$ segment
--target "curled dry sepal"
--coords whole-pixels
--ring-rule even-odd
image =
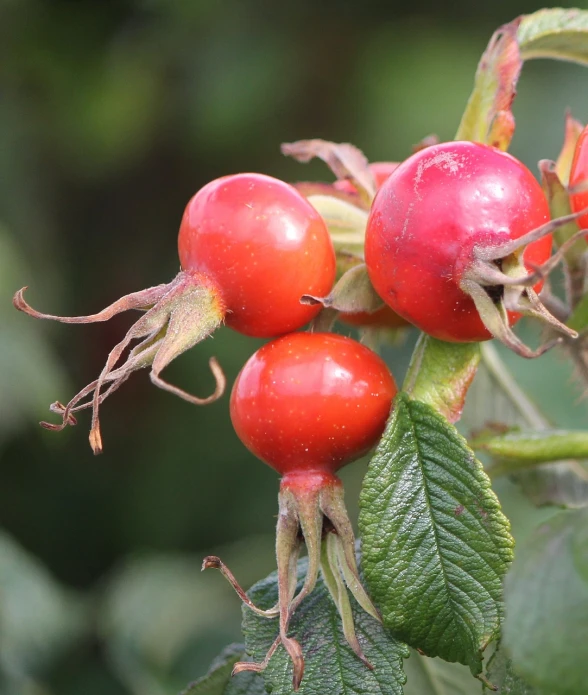
[[[298,690],[304,674],[304,658],[300,643],[287,635],[291,618],[299,605],[314,589],[320,572],[341,617],[344,637],[355,653],[368,668],[373,668],[363,652],[356,635],[347,588],[365,611],[381,623],[380,615],[362,585],[356,562],[353,530],[344,504],[342,483],[336,476],[318,471],[312,475],[283,477],[280,488],[276,546],[278,570],[279,603],[266,611],[257,607],[249,598],[225,564],[216,555],[204,558],[202,569],[214,568],[219,569],[246,605],[257,614],[267,618],[279,617],[279,632],[263,660],[257,663],[246,661],[235,664],[232,675],[245,671],[261,672],[265,670],[276,649],[281,645],[285,648],[293,664],[293,689]],[[296,567],[303,539],[308,551],[308,568],[303,586],[296,595]]]
[[[37,319],[49,319],[64,323],[77,324],[103,322],[122,312],[133,309],[144,311],[144,315],[131,327],[123,339],[112,349],[98,378],[86,386],[65,405],[55,401],[49,409],[62,417],[62,424],[40,422],[44,428],[59,431],[68,425],[76,425],[75,412],[92,407],[92,422],[89,439],[94,454],[102,453],[102,439],[100,430],[99,409],[102,402],[122,385],[134,371],[151,366],[150,378],[155,385],[172,393],[193,404],[202,405],[210,403],[222,396],[227,381],[215,358],[211,358],[210,367],[216,381],[215,391],[209,397],[199,398],[163,380],[159,374],[170,362],[210,334],[222,323],[225,311],[221,298],[206,277],[199,273],[181,271],[171,282],[126,295],[96,314],[76,317],[64,317],[41,313],[32,308],[24,299],[25,286],[14,295],[13,304],[19,310]],[[128,353],[122,364],[116,366],[133,340],[140,340]]]
[[[49,429],[58,430],[76,423],[73,413],[92,406],[93,414],[90,441],[94,454],[102,451],[99,417],[100,404],[137,369],[150,366],[153,383],[192,403],[202,405],[216,400],[224,391],[225,379],[219,366],[213,358],[210,365],[216,380],[216,389],[212,395],[202,400],[160,379],[160,372],[176,357],[211,334],[223,322],[236,331],[254,337],[266,338],[295,331],[313,319],[321,308],[300,304],[302,294],[330,292],[335,278],[335,253],[328,229],[320,215],[296,189],[282,181],[262,174],[244,173],[219,178],[207,184],[194,195],[186,207],[178,235],[178,247],[181,271],[171,282],[127,295],[97,314],[70,318],[40,313],[27,305],[21,289],[13,298],[16,308],[36,318],[51,319],[67,323],[87,323],[105,321],[122,311],[137,309],[145,312],[111,352],[99,378],[80,391],[66,406],[55,402],[50,408],[63,417],[60,425],[41,423]],[[127,352],[131,342],[137,340],[138,344]]]

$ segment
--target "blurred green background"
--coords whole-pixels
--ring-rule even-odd
[[[82,1],[0,0],[0,573],[0,693],[8,695],[169,695],[202,673],[224,644],[239,639],[240,609],[236,598],[217,572],[199,574],[200,559],[207,554],[220,554],[246,586],[272,571],[277,476],[245,451],[230,427],[227,398],[200,410],[153,388],[144,372],[136,375],[102,408],[105,454],[94,459],[87,441],[89,417],[82,412],[79,426],[55,435],[37,427],[52,400],[65,401],[98,374],[109,350],[133,319],[123,316],[107,324],[79,327],[37,322],[13,310],[10,299],[16,289],[29,284],[28,300],[40,310],[58,314],[88,314],[133,290],[170,280],[177,271],[176,236],[184,205],[196,190],[216,176],[239,171],[260,171],[292,181],[330,176],[321,164],[302,166],[279,155],[280,142],[313,137],[356,143],[371,160],[404,159],[414,144],[431,132],[446,140],[453,136],[471,88],[477,62],[494,28],[520,14],[539,9],[533,1],[497,0],[491,3],[414,1],[409,3],[300,0],[296,2],[173,0]],[[539,158],[555,158],[562,140],[564,110],[569,106],[578,119],[588,121],[588,72],[578,66],[537,61],[524,67],[515,109],[518,127],[511,151],[534,169]],[[217,354],[231,381],[259,343],[224,329],[170,366],[166,377],[194,393],[206,395],[212,387],[207,358]],[[522,375],[539,400],[549,393],[550,416],[559,424],[582,427],[586,412],[570,405],[576,395],[554,393],[570,376],[557,360],[540,386],[530,370]],[[343,472],[353,517],[364,466],[361,462]],[[398,380],[402,377],[414,338],[386,355]]]

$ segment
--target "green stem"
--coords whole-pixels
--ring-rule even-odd
[[[530,433],[513,433],[500,436],[481,437],[470,442],[472,449],[484,451],[490,454],[496,461],[489,470],[493,476],[507,474],[542,464],[571,459],[581,459],[588,458],[588,432],[582,431],[551,431],[544,430]]]

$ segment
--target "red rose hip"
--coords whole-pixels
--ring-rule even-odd
[[[496,337],[521,355],[531,357],[541,354],[549,345],[534,351],[525,346],[510,329],[524,312],[539,317],[571,335],[569,330],[548,314],[536,295],[542,286],[537,269],[548,263],[551,252],[551,231],[559,222],[550,222],[548,203],[539,184],[528,169],[512,156],[493,147],[471,142],[446,142],[423,149],[400,164],[378,191],[367,223],[365,257],[369,276],[377,292],[393,310],[428,334],[446,341],[459,342],[481,341]]]
[[[208,404],[222,395],[225,385],[224,375],[214,359],[210,363],[217,383],[215,392],[207,398],[198,398],[163,380],[159,374],[175,358],[214,332],[223,322],[239,332],[256,337],[272,337],[300,328],[317,314],[321,307],[301,304],[300,299],[303,294],[329,292],[335,278],[335,255],[328,229],[319,214],[292,186],[268,176],[248,173],[223,177],[204,186],[189,202],[183,217],[178,238],[181,271],[171,282],[127,295],[97,314],[78,317],[60,317],[37,312],[25,302],[21,289],[12,300],[16,308],[37,318],[51,319],[67,323],[87,323],[105,321],[124,310],[135,309],[145,312],[111,352],[98,379],[83,389],[65,406],[56,401],[50,409],[62,416],[62,424],[41,423],[46,429],[59,430],[76,423],[73,413],[91,406],[93,415],[89,441],[95,454],[102,451],[99,417],[99,405],[137,369],[151,366],[150,378],[154,384],[194,404]],[[139,342],[128,352],[132,340]]]
[[[239,437],[252,452],[282,475],[279,496],[279,510],[276,537],[279,601],[274,609],[263,611],[252,604],[231,573],[218,557],[206,557],[202,568],[219,568],[249,608],[268,617],[279,616],[279,633],[262,663],[245,662],[236,664],[233,674],[245,670],[262,671],[279,644],[283,644],[293,663],[293,688],[298,689],[304,672],[304,657],[300,642],[288,636],[289,621],[296,608],[313,589],[321,568],[328,578],[325,582],[339,611],[346,639],[359,658],[371,668],[356,636],[346,585],[363,609],[379,621],[379,615],[361,584],[355,559],[354,534],[344,505],[342,483],[334,474],[340,467],[364,454],[375,445],[384,429],[397,387],[384,362],[374,353],[355,341],[338,335],[318,333],[296,333],[279,338],[265,345],[248,360],[236,380],[231,394],[231,419]],[[308,569],[303,588],[295,595],[296,580],[292,577],[303,537],[308,553]]]

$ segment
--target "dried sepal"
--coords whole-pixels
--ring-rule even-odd
[[[346,313],[359,312],[374,312],[383,306],[384,302],[376,292],[369,278],[365,264],[359,264],[347,271],[338,281],[330,294],[325,297],[317,297],[309,295],[303,295],[300,302],[312,305],[319,304],[326,308]]]
[[[206,277],[200,274],[181,271],[171,283],[150,288],[126,295],[96,314],[74,317],[64,317],[41,313],[31,307],[24,299],[25,286],[14,295],[13,304],[19,310],[35,318],[53,320],[64,323],[82,324],[106,321],[118,314],[133,308],[145,312],[109,354],[105,365],[97,379],[86,386],[64,406],[58,400],[50,406],[51,411],[60,415],[63,421],[59,424],[44,422],[40,423],[44,428],[56,431],[77,423],[73,413],[92,407],[92,423],[89,438],[93,452],[98,455],[103,449],[99,417],[100,404],[121,386],[134,371],[151,366],[150,378],[153,384],[193,404],[204,405],[218,399],[225,391],[226,381],[222,370],[214,358],[209,361],[216,384],[213,394],[204,398],[199,398],[163,380],[160,375],[163,369],[178,356],[208,336],[222,323],[225,312],[223,303],[217,291]],[[120,365],[121,360],[133,341],[139,341],[128,353]]]
[[[361,200],[368,205],[374,197],[376,188],[374,179],[369,167],[367,157],[356,147],[348,143],[336,143],[319,139],[313,139],[281,144],[281,150],[284,155],[294,157],[298,162],[306,163],[315,158],[319,158],[327,164],[338,180],[349,180],[356,189]]]
[[[284,476],[279,495],[279,510],[276,537],[276,553],[278,569],[278,605],[268,610],[260,609],[252,603],[225,565],[215,555],[204,559],[203,569],[210,567],[220,569],[247,607],[266,618],[279,617],[278,635],[261,662],[239,662],[234,666],[233,675],[244,671],[263,672],[279,644],[285,648],[293,664],[293,690],[298,690],[304,674],[304,657],[300,643],[288,635],[290,619],[300,604],[314,589],[320,571],[326,585],[334,600],[341,618],[344,636],[355,653],[368,667],[372,668],[361,648],[355,632],[348,591],[353,595],[363,609],[380,622],[381,618],[361,583],[355,556],[355,543],[353,531],[343,501],[343,488],[339,479],[331,474],[316,472],[314,476],[308,473],[303,476]],[[297,565],[302,539],[307,546],[308,564],[305,579],[301,589],[296,593]]]
[[[581,239],[585,232],[581,230],[568,237],[545,263],[528,271],[523,261],[524,250],[527,245],[572,223],[587,211],[582,211],[560,216],[516,239],[492,246],[484,245],[474,246],[472,250],[472,262],[463,275],[460,284],[461,289],[472,298],[486,327],[493,336],[521,356],[528,358],[537,357],[564,339],[577,339],[578,332],[550,313],[533,289],[538,281],[546,279],[549,274]],[[551,328],[562,334],[562,338],[554,338],[534,351],[524,345],[511,329],[507,312],[515,312],[538,319]]]
[[[307,199],[314,197],[325,197],[334,198],[365,211],[369,213],[369,205],[360,198],[357,193],[344,190],[335,187],[332,183],[316,182],[308,182],[305,181],[292,184],[297,191]]]

